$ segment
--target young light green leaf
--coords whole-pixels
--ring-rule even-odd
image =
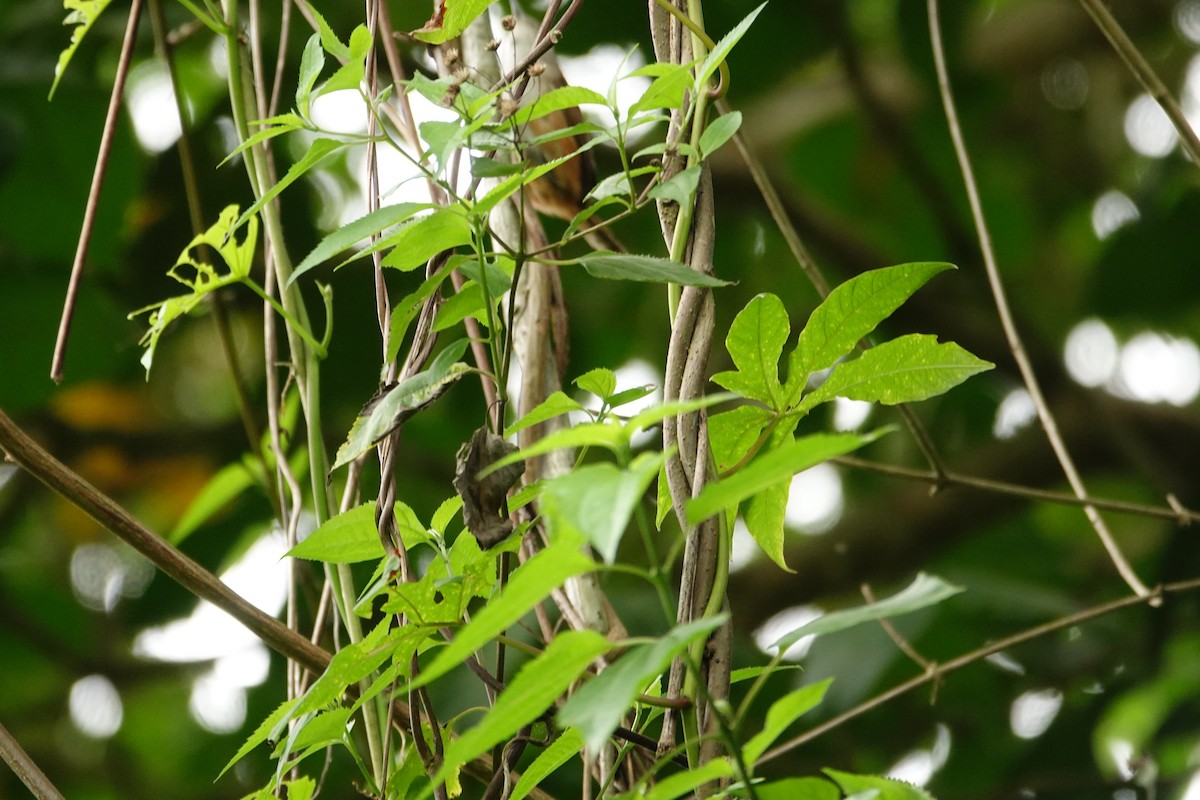
[[[742,114],[738,111],[730,111],[711,122],[705,129],[700,138],[699,145],[702,157],[707,158],[722,146],[738,132],[742,122]]]
[[[788,386],[797,396],[809,374],[828,368],[849,352],[884,319],[936,274],[954,268],[951,264],[935,262],[917,262],[865,272],[835,288],[811,315],[790,358]]]
[[[470,317],[475,319],[487,328],[491,327],[487,312],[487,302],[482,287],[468,280],[459,291],[444,300],[437,312],[431,330],[438,332],[448,329]],[[491,298],[493,306],[500,301],[500,297],[493,295]]]
[[[716,46],[707,56],[696,74],[694,89],[697,93],[706,89],[709,80],[717,71],[734,47],[740,40],[766,5],[765,1],[751,12],[731,30],[717,42]]]
[[[617,549],[635,508],[641,501],[651,481],[656,476],[663,461],[663,453],[642,453],[625,470],[609,463],[587,465],[546,482],[543,489],[541,511],[548,520],[552,531],[558,526],[566,525],[584,534],[606,563],[611,565],[615,560]]]
[[[719,615],[675,627],[665,635],[651,643],[631,647],[621,658],[577,691],[559,710],[557,717],[560,725],[579,727],[589,752],[598,753],[638,695],[654,679],[660,676],[672,659],[693,641],[708,634],[725,623],[727,615]]]
[[[577,387],[594,395],[606,401],[616,390],[617,381],[614,371],[604,368],[596,368],[576,378],[573,382]]]
[[[250,124],[257,126],[263,126],[244,140],[218,163],[218,167],[223,166],[235,157],[250,148],[281,135],[297,130],[306,128],[306,122],[297,115],[288,113],[259,121]]]
[[[469,221],[462,215],[449,208],[437,210],[432,214],[403,226],[395,233],[367,250],[380,249],[388,247],[394,248],[382,261],[382,265],[407,271],[423,265],[437,254],[471,242],[472,233]]]
[[[737,369],[716,374],[711,379],[722,387],[759,401],[777,411],[783,410],[787,403],[778,375],[778,363],[790,333],[790,323],[782,301],[774,294],[758,294],[735,317],[726,338],[726,347]]]
[[[396,359],[410,325],[420,312],[425,302],[453,272],[448,264],[424,280],[418,288],[395,304],[389,326],[387,351],[389,361]]]
[[[833,783],[819,778],[811,777],[802,778],[787,778],[756,786],[756,794],[760,800],[840,800],[842,794]]]
[[[317,21],[319,34],[323,48],[331,55],[343,62],[352,56],[349,47],[341,41],[321,14],[314,7],[309,10]]]
[[[672,65],[665,69],[656,69],[657,75],[640,99],[629,108],[628,117],[632,120],[639,112],[661,108],[670,109],[681,108],[687,91],[692,85],[691,64]],[[645,67],[632,75],[647,74]]]
[[[973,375],[992,369],[994,365],[976,357],[953,342],[939,343],[934,335],[911,334],[878,345],[866,351],[855,359],[838,364],[821,386],[802,399],[799,409],[804,410],[837,397],[880,403],[887,405],[919,401],[944,393]]]
[[[334,654],[326,671],[315,680],[288,717],[295,718],[326,707],[340,699],[347,688],[365,678],[390,657],[406,633],[404,628],[389,629],[389,619],[384,619],[358,642],[347,645]]]
[[[699,787],[705,784],[726,778],[734,773],[734,766],[729,758],[716,758],[696,767],[660,779],[645,791],[643,800],[674,800],[686,794],[690,794]]]
[[[514,623],[569,578],[595,569],[595,563],[578,549],[578,539],[548,546],[517,569],[502,592],[481,609],[473,618],[435,658],[406,689],[411,690],[430,683],[462,663],[465,658]]]
[[[532,102],[519,108],[510,118],[511,124],[519,128],[526,126],[531,120],[543,117],[554,112],[585,105],[607,105],[606,99],[595,91],[583,87],[567,85],[556,88],[538,97]]]
[[[192,501],[167,539],[176,546],[235,498],[247,489],[254,485],[254,476],[245,464],[238,462],[226,466],[213,475]]]
[[[762,730],[751,738],[743,747],[743,757],[748,765],[754,765],[759,758],[794,721],[820,704],[833,679],[828,679],[818,683],[809,685],[789,693],[774,702],[768,710]]]
[[[571,728],[564,731],[549,747],[545,748],[529,766],[524,770],[513,789],[508,800],[523,800],[551,774],[561,766],[578,755],[583,746],[583,739],[578,729]]]
[[[69,13],[62,24],[75,26],[72,31],[70,43],[61,53],[56,64],[54,78],[48,97],[52,99],[60,80],[77,49],[92,26],[112,0],[63,0],[63,7]]]
[[[324,237],[320,243],[297,265],[289,279],[289,286],[302,274],[362,241],[410,218],[413,214],[432,207],[427,203],[400,203],[383,207],[345,225]]]
[[[360,23],[352,32],[349,43],[349,53],[344,63],[323,86],[320,91],[321,95],[334,91],[345,89],[358,89],[362,83],[365,73],[365,58],[370,48],[371,37],[366,27]]]
[[[774,666],[764,665],[734,669],[731,673],[730,678],[731,686],[745,681],[755,679],[764,673],[769,672],[773,674],[778,673],[803,670],[803,666],[799,664],[779,664]]]
[[[443,765],[432,782],[437,785],[448,773],[459,768],[475,757],[509,738],[524,726],[538,718],[576,681],[596,658],[609,650],[612,646],[603,636],[592,631],[567,631],[555,637],[541,654],[523,666],[492,707],[480,721],[466,730],[446,747]]]
[[[854,608],[825,614],[780,638],[770,648],[784,651],[804,636],[834,633],[867,622],[880,620],[910,613],[940,602],[964,590],[963,587],[950,584],[937,577],[921,572],[912,583],[902,591],[886,599]]]
[[[444,4],[438,7],[439,11],[423,27],[412,32],[413,37],[428,44],[441,44],[459,35],[496,0],[445,0]]]
[[[701,167],[696,166],[682,170],[665,182],[654,186],[649,193],[650,198],[674,202],[682,206],[690,203],[697,189],[701,173]]]
[[[641,411],[629,419],[624,426],[627,436],[654,425],[669,416],[689,413],[734,399],[735,395],[728,393],[718,393],[689,400],[676,400],[655,405]]]
[[[218,779],[225,774],[228,770],[260,744],[272,737],[275,730],[283,725],[291,717],[291,713],[300,700],[299,696],[283,702],[265,719],[258,725],[218,775]]]
[[[795,439],[760,455],[732,476],[708,484],[701,493],[686,504],[689,524],[696,524],[768,487],[789,479],[795,474],[836,456],[843,455],[871,442],[891,429],[884,428],[865,435],[852,433],[816,434]]]
[[[654,393],[658,387],[652,383],[639,386],[635,386],[616,393],[607,398],[607,404],[610,409],[616,409]]]
[[[287,556],[333,563],[352,563],[381,559],[384,554],[375,519],[376,503],[372,501],[354,507],[328,520],[289,551]]]
[[[599,137],[589,140],[572,152],[565,155],[531,167],[500,182],[485,194],[472,208],[472,213],[482,215],[486,214],[522,187],[534,181],[572,159],[580,156],[601,142]]]
[[[579,403],[560,391],[555,391],[545,400],[519,420],[515,422],[505,430],[504,434],[507,438],[519,431],[557,416],[575,411],[584,411],[583,407]]]
[[[324,51],[322,47],[319,34],[314,33],[308,40],[302,54],[295,97],[298,110],[303,117],[308,118],[310,114],[309,108],[313,87],[325,65]]]
[[[745,405],[709,417],[709,439],[718,470],[723,473],[739,462],[748,452],[772,418],[771,412],[757,405]]]
[[[579,262],[591,277],[604,279],[664,283],[695,286],[716,287],[730,285],[730,281],[725,281],[692,269],[680,263],[658,257],[626,254],[602,253],[581,257]]]
[[[594,422],[581,424],[555,431],[543,437],[531,445],[507,456],[493,463],[479,475],[483,477],[506,465],[531,458],[557,449],[596,446],[601,446],[616,452],[627,439],[627,435],[620,425],[610,422]]]
[[[232,228],[237,229],[260,210],[265,204],[271,202],[283,191],[314,167],[346,144],[345,143],[325,138],[318,138],[313,141],[305,155],[291,166],[283,178],[268,190],[249,208],[239,218]]]
[[[316,783],[312,778],[306,777],[302,777],[294,780],[285,781],[283,785],[286,789],[286,797],[290,800],[312,800],[316,790]]]
[[[847,796],[866,796],[867,792],[875,791],[874,800],[935,800],[931,794],[913,785],[897,780],[880,776],[858,775],[825,768],[825,773],[838,784]]]

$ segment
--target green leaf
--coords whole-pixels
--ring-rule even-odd
[[[850,452],[871,442],[890,430],[885,428],[865,435],[853,433],[815,434],[795,439],[758,456],[745,467],[731,476],[708,484],[699,495],[687,503],[687,516],[689,524],[695,524],[737,504],[756,493],[790,478],[797,473],[829,459]]]
[[[376,524],[376,503],[372,501],[354,507],[329,519],[289,551],[288,556],[332,563],[353,563],[380,559],[385,555]]]
[[[512,125],[523,129],[531,120],[543,117],[554,112],[585,105],[607,105],[606,99],[593,90],[578,86],[567,85],[556,88],[538,97],[532,102],[519,108],[510,119]]]
[[[571,728],[564,731],[549,747],[545,748],[529,766],[524,770],[513,789],[508,800],[523,800],[551,774],[561,766],[576,757],[583,746],[583,739],[578,729]]]
[[[632,120],[639,112],[661,108],[672,109],[682,108],[685,95],[692,86],[691,64],[669,65],[664,69],[656,67],[654,79],[641,98],[629,108],[628,117]],[[645,67],[631,74],[634,76],[648,74]]]
[[[937,577],[922,572],[918,574],[913,583],[900,592],[886,599],[858,607],[825,614],[780,638],[771,647],[784,652],[803,636],[833,633],[864,623],[906,614],[939,603],[964,590],[963,587],[952,585]]]
[[[689,204],[697,189],[701,173],[701,167],[696,166],[682,170],[665,182],[654,186],[647,195],[651,198],[674,202],[682,206]]]
[[[289,279],[289,286],[302,274],[363,240],[380,233],[390,227],[406,220],[416,213],[431,207],[429,203],[400,203],[383,207],[343,226],[324,237],[320,243],[297,265]]]
[[[828,368],[849,352],[884,319],[936,274],[954,268],[951,264],[934,262],[917,262],[865,272],[835,288],[811,315],[790,358],[788,386],[797,396],[809,374]]]
[[[874,791],[874,800],[934,800],[933,796],[922,789],[899,780],[877,776],[859,775],[826,769],[825,773],[838,784],[847,796],[861,794],[865,797],[867,792]]]
[[[263,205],[272,201],[283,191],[314,167],[346,144],[345,143],[325,138],[317,138],[311,144],[305,155],[291,166],[283,178],[268,190],[249,208],[238,219],[232,228],[237,229],[260,210]]]
[[[112,0],[63,0],[63,7],[68,13],[63,24],[75,26],[72,32],[70,43],[60,54],[55,67],[55,75],[48,97],[53,98],[56,89],[74,54],[90,29]]]
[[[266,126],[252,134],[231,151],[228,155],[219,162],[218,166],[223,166],[239,154],[252,147],[286,133],[307,128],[305,121],[295,114],[283,114],[250,124],[257,126]]]
[[[680,263],[659,257],[613,253],[615,254],[595,254],[582,257],[579,262],[591,277],[604,279],[664,283],[695,286],[716,287],[730,285],[730,283],[692,269]]]
[[[472,214],[485,215],[498,205],[516,192],[523,186],[527,185],[572,159],[581,156],[601,142],[601,138],[593,138],[568,154],[528,168],[520,173],[509,177],[497,184],[475,203],[472,209]]]
[[[601,446],[616,452],[628,440],[628,436],[620,425],[610,422],[590,422],[555,431],[543,437],[531,445],[507,456],[493,463],[479,475],[483,477],[501,467],[558,449],[597,446]]]
[[[709,439],[719,474],[723,473],[739,462],[758,439],[763,430],[772,418],[771,412],[756,405],[745,405],[709,417]]]
[[[839,363],[821,386],[802,399],[799,409],[807,409],[836,397],[880,403],[887,405],[919,401],[944,393],[974,375],[993,368],[993,364],[976,357],[953,342],[939,343],[934,335],[912,334],[874,346],[853,360]]]
[[[311,778],[307,777],[304,777],[294,780],[285,781],[283,785],[286,787],[286,795],[287,800],[312,800],[316,789],[315,781]]]
[[[700,138],[699,145],[702,157],[707,158],[736,134],[742,123],[742,114],[738,111],[731,111],[714,120],[706,127]]]
[[[651,681],[659,677],[673,658],[693,641],[708,634],[725,623],[727,615],[719,615],[675,627],[665,635],[653,642],[632,647],[617,661],[573,694],[558,712],[557,717],[560,725],[579,727],[589,752],[598,753],[637,697]]]
[[[424,280],[418,288],[395,304],[389,325],[387,354],[389,361],[396,359],[411,323],[418,315],[425,302],[451,274],[453,270],[449,264]]]
[[[235,498],[255,483],[254,477],[250,470],[242,463],[235,463],[226,466],[213,475],[190,504],[167,539],[176,546]]]
[[[596,368],[576,378],[573,382],[577,387],[598,397],[602,400],[606,400],[616,391],[617,381],[615,373],[611,370],[604,368]]]
[[[782,411],[787,404],[778,376],[778,363],[790,333],[790,323],[782,301],[774,294],[760,294],[751,300],[737,315],[731,325],[726,338],[726,347],[737,369],[716,374],[711,378],[715,383],[729,390],[760,401],[776,411]]]
[[[595,563],[578,549],[578,540],[551,545],[520,566],[513,574],[504,590],[480,610],[473,618],[436,657],[405,690],[412,690],[432,682],[463,662],[467,657],[517,621],[535,605],[570,578],[595,569]]]
[[[404,636],[408,635],[403,627],[388,631],[390,620],[386,617],[358,642],[346,645],[333,656],[325,672],[321,674],[302,697],[289,716],[293,718],[328,707],[340,699],[348,687],[359,682],[369,675],[391,656]]]
[[[429,44],[441,44],[459,35],[496,0],[445,0],[440,19],[436,16],[423,27],[413,32],[414,37]]]
[[[541,510],[548,520],[552,531],[564,524],[584,534],[608,565],[614,562],[618,546],[636,506],[641,502],[650,483],[657,474],[664,459],[662,453],[642,453],[625,470],[610,463],[588,465],[546,482],[543,489]]]
[[[423,265],[439,253],[472,242],[472,232],[470,224],[465,217],[449,208],[436,210],[433,214],[402,226],[398,231],[375,245],[372,249],[394,248],[382,261],[382,265],[407,271]]]
[[[639,431],[656,424],[668,416],[685,414],[725,402],[735,398],[731,393],[718,393],[689,400],[678,400],[657,404],[641,411],[629,419],[624,426],[627,437]]]
[[[706,89],[709,79],[719,68],[720,64],[724,62],[733,48],[737,44],[766,5],[765,1],[739,22],[736,26],[717,42],[716,46],[708,55],[701,66],[697,71],[694,90],[698,92]]]
[[[505,437],[509,437],[519,431],[560,415],[572,412],[585,410],[580,404],[561,391],[555,391],[541,403],[519,420],[510,425],[504,432]]]
[[[726,778],[734,773],[733,763],[727,758],[716,758],[696,767],[660,779],[645,792],[644,800],[672,800],[693,792],[696,788],[708,783]]]
[[[653,384],[644,384],[646,385],[637,386],[618,392],[607,398],[607,403],[610,409],[616,409],[654,393],[658,387]]]
[[[748,765],[754,765],[762,755],[795,720],[817,706],[823,699],[832,679],[828,679],[818,683],[809,685],[789,693],[772,703],[767,712],[763,728],[744,745],[742,755]]]
[[[228,770],[260,744],[272,737],[275,730],[283,725],[291,716],[292,709],[299,703],[300,698],[293,698],[282,703],[265,719],[259,724],[217,776],[219,778],[225,774]]]
[[[313,87],[325,65],[324,51],[321,45],[320,35],[315,33],[308,39],[302,55],[295,98],[300,115],[306,118],[310,115],[309,108]]]
[[[432,328],[435,333],[452,327],[469,317],[474,318],[486,327],[492,327],[488,324],[487,303],[482,287],[470,281],[464,283],[460,291],[445,299],[436,313]],[[494,295],[491,298],[493,306],[500,301],[501,297]]]
[[[371,37],[366,27],[360,23],[352,32],[349,45],[349,52],[344,64],[336,71],[320,90],[320,95],[343,89],[358,89],[362,83],[365,73],[365,58],[369,50],[371,42]]]
[[[539,656],[524,665],[483,718],[447,745],[442,767],[432,781],[435,785],[442,782],[446,775],[459,768],[475,757],[509,738],[524,726],[540,717],[581,675],[596,658],[609,650],[612,646],[602,635],[592,631],[567,631],[556,637]]]
[[[819,778],[805,777],[803,778],[787,778],[756,786],[756,794],[760,800],[840,800],[841,794],[833,783]]]
[[[337,36],[320,13],[314,8],[309,9],[317,20],[319,33],[322,45],[325,50],[339,60],[344,61],[351,57],[350,49]]]

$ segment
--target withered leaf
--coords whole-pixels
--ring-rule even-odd
[[[515,445],[481,427],[474,432],[470,440],[458,450],[456,464],[456,473],[453,484],[463,502],[463,516],[467,527],[475,537],[481,548],[488,548],[500,542],[512,532],[512,522],[503,512],[504,502],[509,491],[520,479],[524,471],[523,463],[509,464],[481,478],[476,477],[490,465],[516,451]]]

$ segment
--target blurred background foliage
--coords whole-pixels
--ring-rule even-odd
[[[1072,0],[960,0],[942,9],[951,72],[1002,268],[1028,349],[1072,451],[1094,495],[1164,506],[1170,492],[1186,507],[1199,506],[1200,288],[1197,171],[1177,149],[1173,131]],[[46,100],[58,53],[69,39],[58,3],[0,0],[0,405],[72,467],[167,536],[212,476],[248,451],[227,368],[210,316],[197,315],[166,335],[148,382],[138,362],[142,323],[128,313],[178,290],[164,272],[191,237],[164,79],[145,20],[102,200],[62,386],[45,377],[124,24],[125,4],[114,2],[81,46],[52,103]],[[1066,484],[1035,422],[996,319],[936,91],[923,2],[915,0],[775,0],[732,57],[731,104],[745,113],[744,133],[776,182],[791,219],[831,281],[906,260],[950,260],[961,267],[922,290],[887,325],[887,333],[932,332],[996,363],[997,369],[917,409],[953,470],[1060,491]],[[241,740],[282,698],[282,664],[240,633],[194,612],[196,603],[77,511],[12,469],[0,464],[0,718],[69,798],[236,798],[262,783],[269,762],[254,756],[212,783]],[[1160,609],[1135,607],[1008,651],[867,714],[772,763],[770,773],[805,776],[823,767],[888,773],[924,784],[940,798],[1200,798],[1200,607],[1195,596],[1174,596]],[[1079,509],[960,488],[941,490],[860,469],[827,465],[797,477],[787,556],[795,575],[740,550],[730,587],[739,667],[764,662],[758,644],[820,612],[859,602],[862,582],[885,595],[923,569],[968,587],[966,594],[896,624],[925,657],[936,661],[1123,593],[1123,587]],[[718,220],[717,273],[738,283],[718,293],[718,331],[758,291],[782,296],[798,329],[818,297],[797,268],[733,147],[714,157]],[[662,292],[642,285],[594,281],[567,270],[573,376],[606,365],[630,383],[658,382],[668,336]],[[376,386],[379,346],[369,272],[357,263],[334,275],[336,330],[324,380],[328,441],[335,446]],[[249,200],[241,166],[215,167],[231,147],[219,46],[199,29],[174,51],[190,111],[207,224],[225,205]],[[790,654],[804,668],[773,677],[769,694],[835,676],[822,716],[829,717],[920,671],[878,628],[864,627],[816,641]],[[279,564],[265,494],[246,490],[182,542],[189,554],[270,608]],[[426,518],[451,491],[454,452],[482,416],[478,386],[465,382],[405,428],[400,497]],[[1200,113],[1200,0],[1119,0],[1111,8],[1188,111]],[[571,79],[605,84],[629,47],[649,59],[644,3],[588,2],[561,43]],[[301,255],[353,211],[360,167],[350,157],[284,194],[283,211],[293,255]],[[1195,529],[1144,516],[1106,516],[1146,583],[1195,577],[1200,561]],[[225,296],[251,401],[263,398],[261,304],[246,291]],[[631,631],[654,629],[654,603],[641,587],[616,578],[606,585]],[[813,429],[894,422],[891,411],[842,405],[806,423]],[[907,467],[926,466],[905,431],[871,446],[866,458]],[[656,220],[649,214],[617,229],[635,251],[663,253]],[[707,0],[706,26],[720,34],[750,10],[746,2]],[[343,37],[362,18],[359,5],[316,4]],[[429,14],[425,3],[391,2],[396,28],[417,28]],[[294,76],[306,31],[298,16],[291,32],[286,75]],[[26,796],[12,774],[0,770],[0,798]],[[405,44],[407,68],[427,69],[427,54]],[[167,3],[170,25],[186,24],[183,7]],[[277,154],[293,159],[296,143],[283,140]],[[599,153],[601,175],[616,155]],[[712,369],[727,368],[718,345]]]

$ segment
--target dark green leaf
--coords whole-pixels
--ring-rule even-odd
[[[362,241],[410,218],[413,214],[431,207],[428,203],[402,203],[383,207],[341,227],[328,235],[297,265],[289,280],[289,286],[303,273]]]
[[[436,210],[433,214],[407,224],[385,239],[377,243],[372,249],[393,248],[382,261],[382,265],[407,271],[423,265],[439,253],[472,242],[472,232],[470,224],[465,217],[450,208]]]

